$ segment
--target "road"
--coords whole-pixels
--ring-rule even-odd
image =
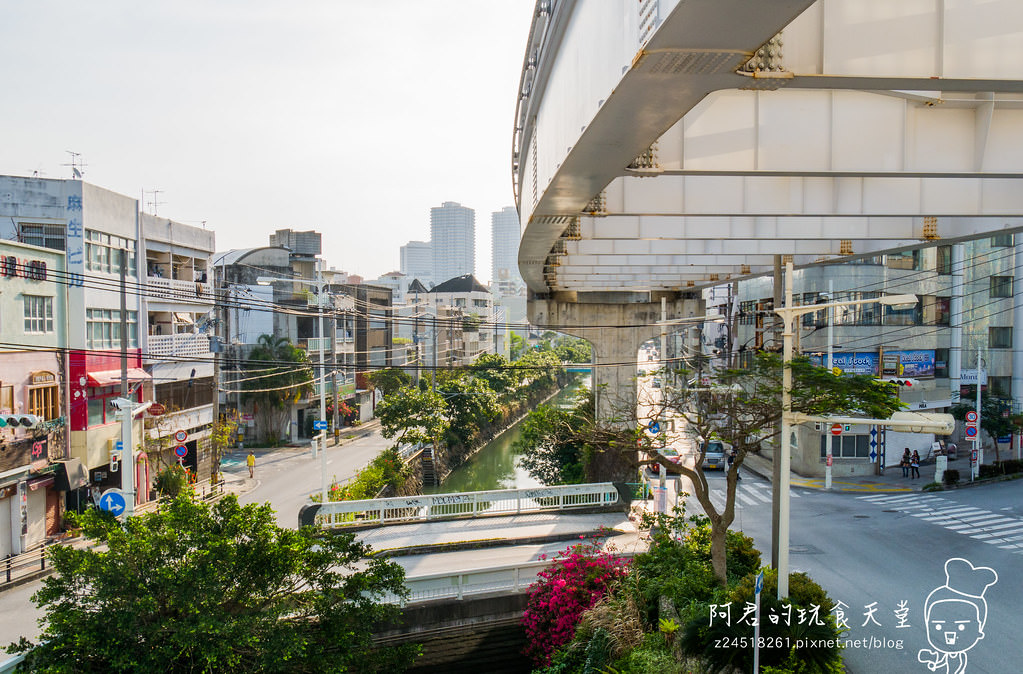
[[[264,451],[256,450],[256,462],[255,475],[257,485],[238,499],[243,504],[269,502],[276,512],[278,522],[282,527],[296,528],[300,508],[309,502],[309,495],[321,491],[321,462],[319,457],[313,458],[309,446],[302,448],[287,448]],[[328,447],[326,468],[329,481],[347,482],[383,450],[390,446],[391,442],[380,435],[379,430],[371,430],[361,437],[337,447]],[[228,463],[225,473],[247,478],[247,469],[243,463]]]
[[[955,556],[969,560],[975,567],[988,566],[998,574],[998,582],[984,594],[988,612],[985,636],[969,653],[968,673],[1002,674],[1020,670],[1018,636],[1023,630],[1023,614],[1016,604],[1023,595],[1023,515],[1020,505],[1022,482],[1008,482],[935,494],[919,493],[857,495],[806,489],[793,489],[791,554],[792,572],[805,571],[825,588],[833,600],[842,602],[850,640],[863,640],[858,647],[849,648],[843,653],[849,673],[930,671],[916,659],[919,649],[928,648],[924,619],[924,602],[930,592],[945,583],[944,563]],[[733,527],[751,535],[761,551],[770,551],[770,507],[744,503]],[[756,493],[769,494],[768,482],[747,474],[740,485],[741,495],[758,500]],[[714,473],[708,478],[718,495],[723,488],[723,477]],[[899,628],[900,601],[909,609]],[[699,505],[690,498],[689,513],[701,512]]]

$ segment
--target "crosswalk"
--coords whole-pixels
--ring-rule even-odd
[[[879,494],[857,497],[862,501],[888,509],[894,509],[925,521],[944,527],[948,530],[1019,554],[1023,554],[1023,518],[1001,514],[980,508],[962,505],[937,495],[916,492],[909,494]]]
[[[761,507],[772,502],[772,492],[770,482],[747,477],[739,481],[736,488],[735,506],[737,510],[746,507]],[[726,490],[724,480],[710,480],[708,485],[710,489],[710,500],[719,511],[725,507],[726,499]],[[698,508],[698,501],[691,495],[688,502]],[[801,495],[795,490],[790,490],[790,498],[797,498]]]

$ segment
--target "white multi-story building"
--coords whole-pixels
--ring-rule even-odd
[[[493,296],[472,274],[465,274],[440,283],[429,292],[430,308],[435,318],[432,338],[439,344],[447,344],[447,348],[437,356],[436,365],[440,367],[471,364],[481,353],[496,353],[495,318]],[[427,362],[433,362],[428,355]]]
[[[441,206],[431,208],[431,242],[433,262],[433,278],[435,282],[440,283],[459,276],[475,274],[475,211],[456,202],[444,202]]]
[[[410,241],[400,248],[400,272],[410,279],[417,279],[428,287],[433,285],[435,277],[433,267],[433,250],[430,242],[416,241]]]

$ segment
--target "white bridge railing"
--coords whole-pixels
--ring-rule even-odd
[[[393,595],[384,596],[383,601],[387,603],[400,603],[404,605],[427,601],[443,599],[462,599],[467,596],[494,593],[503,594],[525,592],[536,581],[538,574],[551,565],[555,559],[525,562],[457,572],[444,572],[406,577],[405,584],[411,594],[403,602]],[[619,558],[630,559],[634,556],[632,552],[616,554]]]
[[[358,525],[415,522],[446,518],[509,515],[615,505],[619,500],[618,489],[611,483],[592,484],[441,494],[326,503],[319,507],[315,520],[317,525],[328,528]]]

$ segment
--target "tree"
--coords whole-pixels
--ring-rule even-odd
[[[993,439],[997,463],[1001,461],[997,438],[1011,434],[1018,429],[1011,414],[1011,402],[982,390],[981,397],[980,422],[981,429]],[[975,403],[966,403],[962,402],[951,408],[950,412],[956,420],[964,421],[968,412],[976,410]],[[972,396],[964,399],[976,400],[975,388]]]
[[[26,667],[32,671],[77,672],[139,671],[151,672],[234,671],[277,672],[349,671],[396,671],[409,664],[414,653],[407,647],[378,649],[371,640],[375,624],[399,617],[397,605],[380,603],[388,595],[405,596],[402,567],[378,557],[368,557],[369,549],[348,533],[325,532],[306,527],[297,531],[278,527],[269,504],[240,506],[233,495],[209,506],[180,496],[160,511],[129,519],[124,525],[103,511],[91,509],[76,518],[86,534],[106,547],[87,549],[55,545],[49,552],[57,574],[47,577],[33,599],[48,611],[39,644],[29,653]],[[26,651],[34,646],[24,638],[13,650]]]
[[[705,385],[685,371],[677,378],[683,385],[677,389],[662,389],[661,414],[670,414],[683,419],[690,433],[696,438],[707,439],[715,436],[732,445],[738,455],[726,475],[726,500],[724,508],[719,510],[710,499],[710,491],[702,467],[706,445],[700,441],[693,468],[681,462],[671,464],[647,439],[645,449],[652,457],[649,461],[678,471],[692,482],[694,495],[701,504],[711,523],[711,549],[714,572],[723,586],[726,581],[726,533],[734,518],[736,483],[739,468],[748,454],[758,452],[762,442],[775,436],[782,412],[781,405],[783,362],[778,354],[762,353],[756,355],[747,369],[724,369],[711,373],[709,385]],[[791,405],[793,411],[816,415],[858,414],[871,418],[887,418],[904,406],[897,398],[897,387],[866,375],[835,376],[830,370],[813,366],[807,358],[798,357],[791,361],[792,380]]]
[[[252,350],[246,363],[243,387],[246,391],[244,399],[252,402],[263,423],[262,427],[270,444],[276,444],[280,438],[280,432],[289,414],[293,403],[312,390],[314,375],[305,352],[292,344],[288,338],[265,334],[260,336],[256,347]]]
[[[410,386],[401,388],[393,395],[377,404],[375,415],[380,420],[382,436],[388,439],[395,438],[395,446],[403,444],[432,444],[435,450],[441,435],[446,432],[449,422],[446,416],[447,409],[443,397],[430,389],[422,390]]]
[[[512,331],[510,334],[510,349],[509,349],[511,361],[516,361],[522,356],[526,349],[526,340],[520,335]]]
[[[514,364],[520,381],[527,382],[531,388],[546,388],[554,384],[558,375],[562,370],[561,362],[553,351],[546,350],[530,350]]]
[[[521,454],[521,464],[533,478],[545,485],[581,483],[583,475],[583,458],[585,443],[581,434],[584,426],[579,416],[551,405],[541,405],[527,415],[523,422],[520,438],[515,442],[516,451]]]
[[[495,419],[499,412],[497,397],[484,381],[472,378],[463,377],[459,379],[451,379],[438,386],[438,392],[444,399],[447,409],[447,417],[450,421],[448,432],[456,442],[466,446],[481,428]]]
[[[554,351],[562,362],[567,363],[590,363],[592,358],[592,348],[589,342],[585,339],[568,336],[562,336],[554,343]]]
[[[509,369],[510,365],[509,361],[499,354],[484,353],[479,356],[468,369],[478,379],[483,380],[491,390],[499,394],[507,393],[514,386],[515,378],[513,374]]]
[[[222,480],[220,468],[222,454],[225,449],[231,446],[234,440],[237,430],[238,424],[237,420],[227,419],[215,421],[212,426],[210,437],[210,443],[213,456],[211,467],[211,483],[215,484]]]
[[[374,388],[380,389],[384,397],[389,396],[403,387],[410,386],[413,380],[409,374],[398,368],[386,368],[370,373],[367,377]]]

